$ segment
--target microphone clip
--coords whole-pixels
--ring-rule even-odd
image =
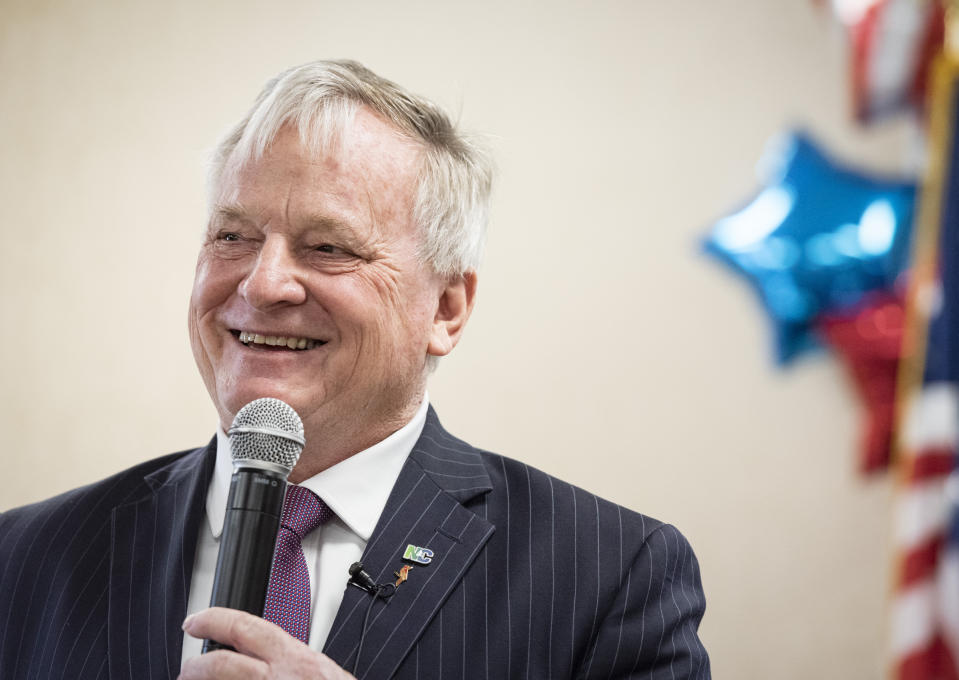
[[[365,571],[361,562],[355,562],[349,569],[350,578],[348,584],[356,587],[371,595],[375,598],[389,598],[395,591],[395,587],[392,583],[382,584],[377,584],[367,572]]]

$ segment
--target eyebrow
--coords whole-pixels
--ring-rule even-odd
[[[312,214],[308,214],[302,221],[305,226],[305,231],[319,231],[332,234],[344,238],[351,238],[355,237],[356,233],[355,229],[347,225],[341,220],[326,215]]]
[[[303,225],[302,232],[316,231],[332,235],[350,242],[356,241],[358,237],[355,229],[347,225],[341,220],[322,214],[308,214],[300,221]],[[213,224],[219,221],[232,221],[244,223],[253,226],[257,226],[257,221],[250,216],[250,212],[238,204],[222,204],[214,208],[209,223]]]
[[[210,219],[211,224],[221,220],[230,221],[238,221],[253,224],[254,221],[249,217],[248,212],[238,205],[218,205],[213,210]]]

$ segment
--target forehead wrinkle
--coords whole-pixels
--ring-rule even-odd
[[[378,232],[378,228],[379,224],[375,210],[373,194],[367,182],[364,182],[364,193],[366,194],[368,211],[367,209],[370,225],[370,237],[372,238],[373,233]]]
[[[289,225],[292,225],[290,210],[291,209],[294,181],[287,181],[287,189],[286,196],[284,200],[284,204],[283,211],[285,223]]]

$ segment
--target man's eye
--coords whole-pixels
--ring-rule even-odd
[[[316,247],[315,251],[330,254],[336,254],[338,255],[345,254],[345,251],[341,248],[328,244],[323,244]]]
[[[231,242],[240,240],[240,236],[233,232],[226,232],[228,233],[221,234],[220,237],[221,240]]]

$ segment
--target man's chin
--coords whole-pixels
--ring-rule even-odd
[[[309,410],[310,400],[305,398],[302,393],[295,390],[285,389],[281,386],[269,383],[265,384],[244,386],[241,390],[234,389],[228,394],[221,393],[219,402],[221,418],[229,417],[231,422],[236,413],[242,408],[251,402],[261,398],[273,398],[281,400],[293,408],[302,418],[305,410]],[[230,423],[226,423],[227,429]]]

